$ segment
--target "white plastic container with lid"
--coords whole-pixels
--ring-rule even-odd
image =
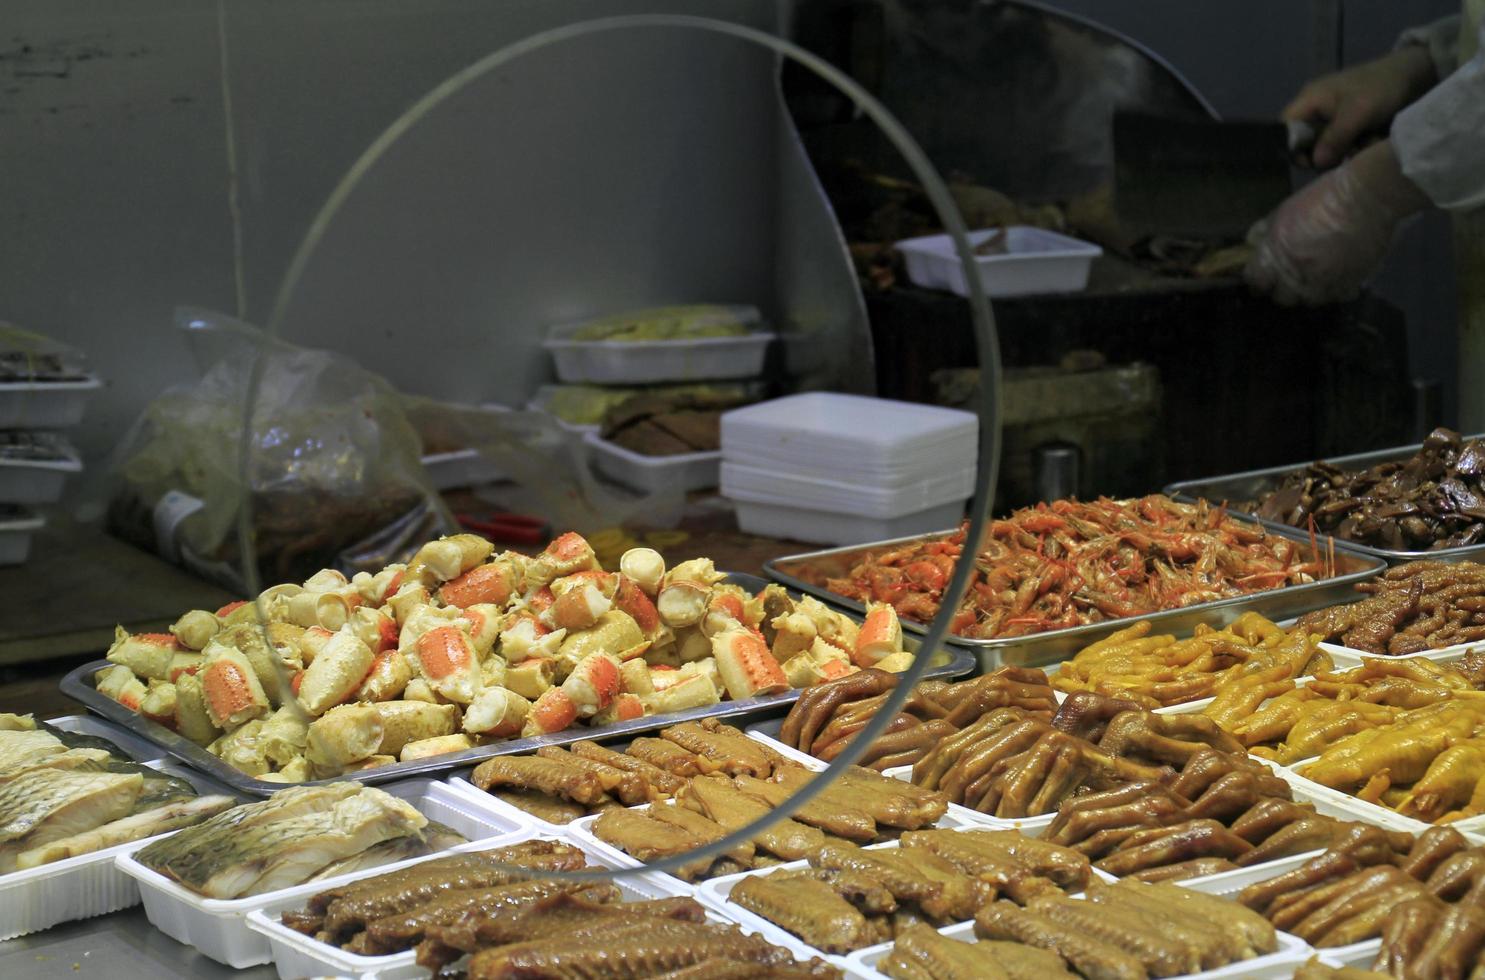
[[[1086,288],[1093,259],[1103,253],[1099,246],[1054,232],[1027,226],[1010,226],[1004,229],[1004,248],[990,254],[974,255],[974,263],[986,294],[992,298],[1036,294],[1075,292]],[[894,245],[903,255],[909,279],[916,285],[932,289],[943,289],[967,297],[969,290],[963,269],[951,238],[946,233],[899,241]],[[968,237],[972,246],[978,247],[1001,233],[1001,228],[971,232]]]
[[[24,564],[29,555],[32,536],[46,524],[44,518],[23,508],[8,508],[0,507],[0,566]]]
[[[76,449],[58,434],[48,432],[0,431],[0,504],[48,504],[60,499],[67,476],[81,471],[83,467]]]
[[[236,899],[208,899],[132,859],[137,846],[117,857],[118,869],[137,882],[149,922],[168,936],[194,948],[213,960],[240,969],[268,962],[272,956],[268,939],[248,928],[246,917],[250,911],[308,887],[312,892],[367,875],[367,871],[352,872],[317,882]],[[521,824],[440,782],[424,779],[410,779],[377,788],[407,801],[432,820],[442,823],[474,842],[502,839],[521,828]],[[422,858],[389,864],[375,871],[384,872],[415,863]]]
[[[767,349],[774,335],[759,328],[760,314],[754,306],[729,306],[674,307],[640,311],[552,328],[543,344],[553,355],[556,374],[563,383],[639,384],[755,377],[762,371]],[[710,325],[741,325],[748,332],[729,336],[702,336],[671,339],[577,339],[576,335],[599,328],[643,322],[650,320],[669,320],[703,328]]]
[[[841,393],[811,392],[751,405],[724,413],[720,421],[722,455],[730,462],[790,472],[809,477],[895,489],[922,483],[925,477],[948,470],[974,469],[977,454],[978,420],[973,412]]]
[[[728,498],[734,503],[739,530],[749,534],[816,544],[837,545],[857,544],[935,532],[956,526],[963,516],[964,500],[957,500],[911,513],[889,518],[870,518],[836,510],[820,510],[748,499],[747,495],[729,494]]]

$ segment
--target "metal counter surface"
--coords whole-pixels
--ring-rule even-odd
[[[98,978],[109,980],[215,980],[222,977],[237,980],[277,980],[277,971],[271,963],[238,971],[213,961],[164,935],[150,924],[141,905],[129,909],[99,917],[71,922],[31,935],[0,942],[0,976],[10,980],[52,980],[59,977]]]

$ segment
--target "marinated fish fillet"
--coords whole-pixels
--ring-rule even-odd
[[[0,872],[15,870],[18,856],[25,851],[96,828],[129,814],[143,786],[143,777],[138,774],[57,771],[44,769],[28,772],[0,786]]]
[[[375,868],[398,862],[432,854],[451,846],[466,842],[465,838],[444,828],[443,832],[432,832],[434,825],[430,824],[422,834],[399,837],[383,841],[358,853],[328,864],[309,877],[306,881],[324,880],[350,872]]]
[[[85,832],[57,840],[21,853],[16,860],[17,869],[21,870],[101,850],[189,826],[235,805],[237,800],[223,795],[210,795],[134,813]]]
[[[55,753],[46,753],[36,758],[19,762],[0,770],[0,784],[5,783],[25,773],[41,769],[53,769],[61,771],[100,771],[111,757],[109,753],[95,749],[73,749]]]
[[[410,805],[377,789],[351,784],[331,784],[327,786],[296,787],[281,791],[266,801],[238,807],[141,850],[135,859],[210,898],[231,899],[301,883],[318,869],[392,838],[417,834],[428,823],[425,817]]]
[[[43,756],[57,754],[66,751],[67,746],[53,734],[42,730],[0,730],[0,770],[4,770],[23,763],[33,762]]]

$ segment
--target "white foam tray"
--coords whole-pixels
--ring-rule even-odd
[[[1220,968],[1187,975],[1172,980],[1282,980],[1291,977],[1298,966],[1311,956],[1309,944],[1282,932],[1278,934],[1278,950],[1274,953],[1252,959],[1239,961]],[[849,975],[860,980],[888,980],[887,976],[876,969],[876,964],[892,950],[894,944],[886,943],[855,952],[845,961]],[[940,934],[953,939],[971,942],[975,941],[975,923],[960,923],[940,929]]]
[[[130,842],[23,871],[0,875],[0,941],[40,931],[65,922],[96,917],[137,905],[141,898],[136,881],[116,868],[116,859],[162,835],[139,841]],[[177,764],[156,760],[144,762],[148,767],[187,780],[203,795],[235,795],[214,781]],[[102,736],[103,732],[87,731]]]
[[[822,957],[844,968],[852,956],[859,955],[860,950],[847,955],[829,954],[810,946],[801,939],[777,925],[731,901],[730,894],[733,888],[744,879],[785,870],[797,870],[809,867],[808,861],[802,860],[711,879],[696,886],[696,897],[701,903],[743,926],[750,931],[756,931],[778,945],[789,947],[796,955]],[[869,849],[894,849],[899,847],[897,840],[871,846]],[[1115,878],[1093,868],[1093,875],[1111,884]],[[958,827],[953,829],[967,831],[987,829],[979,827]]]
[[[0,382],[0,429],[61,429],[76,426],[83,418],[89,396],[103,385],[101,381],[92,375],[78,381]]]
[[[32,536],[45,525],[45,518],[23,509],[18,517],[11,519],[0,518],[0,566],[16,565],[23,564],[29,556]]]
[[[899,489],[921,483],[925,475],[974,466],[977,450],[978,418],[971,412],[856,395],[812,391],[726,411],[721,418],[721,448],[728,461],[768,469],[778,469],[837,482],[858,482],[881,488]]]
[[[250,911],[308,886],[300,886],[232,900],[207,899],[133,860],[132,854],[140,848],[134,846],[117,858],[118,869],[136,881],[150,922],[171,938],[193,947],[213,960],[239,969],[268,962],[272,953],[267,939],[249,928],[245,919]],[[522,828],[519,824],[445,785],[429,779],[413,779],[377,787],[408,802],[431,819],[447,825],[474,843],[501,839]],[[314,882],[314,890],[365,876],[365,872],[355,872]],[[422,858],[395,863],[373,870],[377,874],[414,863]]]
[[[1281,859],[1267,864],[1183,882],[1182,886],[1227,899],[1235,900],[1237,894],[1249,885],[1268,880],[1299,867],[1319,852],[1309,852]],[[1312,947],[1313,951],[1323,954],[1323,958],[1337,965],[1345,965],[1370,967],[1382,945],[1380,939],[1372,939],[1341,947],[1322,948]]]
[[[757,310],[739,306],[747,312],[751,332],[737,336],[655,341],[577,341],[570,338],[583,324],[576,324],[553,328],[543,344],[552,354],[558,379],[563,383],[644,384],[751,378],[762,373],[767,350],[776,335],[753,328],[759,319]]]
[[[60,499],[67,477],[83,470],[82,462],[75,457],[57,460],[0,460],[0,504],[51,504]]]
[[[818,510],[844,511],[863,518],[885,520],[955,502],[962,502],[972,496],[975,472],[972,458],[959,468],[927,476],[919,482],[897,489],[804,476],[787,470],[749,465],[729,460],[724,454],[720,474],[720,490],[723,495],[738,499]]]
[[[1050,231],[1027,226],[1010,226],[1005,229],[1007,252],[999,254],[971,256],[979,278],[988,297],[999,297],[1080,291],[1086,287],[1093,259],[1103,253],[1099,246]],[[941,234],[899,241],[894,245],[903,255],[909,279],[915,284],[926,288],[947,290],[963,297],[970,295],[967,280],[951,237]],[[972,247],[977,247],[1000,230],[991,229],[971,232],[968,236]]]
[[[848,545],[930,533],[959,522],[963,515],[965,501],[960,499],[911,513],[884,519],[864,517],[849,511],[820,510],[747,499],[747,495],[735,493],[723,494],[734,503],[739,528],[743,533],[815,544]]]
[[[684,492],[715,487],[718,482],[722,455],[720,451],[697,452],[666,456],[649,456],[635,452],[604,439],[595,431],[583,435],[583,443],[595,468],[609,479],[636,490],[652,493],[665,491]]]
[[[324,888],[321,882],[274,897],[250,911],[246,919],[248,928],[266,940],[279,975],[284,980],[315,976],[334,976],[364,978],[374,975],[382,980],[403,980],[429,977],[429,971],[417,965],[415,950],[380,956],[357,955],[318,941],[283,925],[279,918],[283,912],[301,908],[309,897]],[[627,866],[613,864],[606,855],[591,850],[585,841],[561,834],[553,834],[527,829],[498,839],[459,847],[448,853],[487,850],[535,838],[556,838],[576,845],[588,855],[594,865],[611,869]],[[691,889],[678,890],[653,874],[617,876],[614,880],[628,901],[691,895]],[[368,878],[385,873],[386,869],[375,869],[353,877]]]

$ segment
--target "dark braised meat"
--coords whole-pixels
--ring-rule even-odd
[[[1257,501],[1256,515],[1304,529],[1313,517],[1316,529],[1343,539],[1394,550],[1427,550],[1471,545],[1485,541],[1485,440],[1465,441],[1453,430],[1439,428],[1429,435],[1419,452],[1406,460],[1382,463],[1362,471],[1348,471],[1320,461],[1286,477],[1281,486]]]

